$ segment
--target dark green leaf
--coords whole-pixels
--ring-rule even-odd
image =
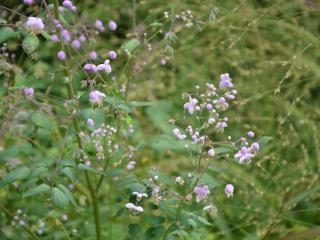
[[[133,236],[137,236],[141,234],[141,228],[138,224],[134,223],[136,224],[129,224],[128,228],[129,228],[128,230],[129,234]]]
[[[33,53],[39,48],[40,42],[37,36],[36,36],[32,34],[29,35],[23,39],[22,46],[23,50],[29,55]]]
[[[61,191],[61,190],[56,187],[54,189],[53,187],[51,194],[51,198],[53,202],[55,205],[56,206],[60,208],[64,208],[67,207],[69,202],[68,198],[65,194],[65,193]]]
[[[70,202],[75,206],[77,206],[77,204],[74,198],[73,197],[72,193],[70,192],[68,188],[61,184],[59,184],[58,187],[67,197]]]
[[[71,167],[66,167],[60,170],[60,172],[64,174],[70,179],[73,184],[77,183],[76,182],[76,178],[77,180],[75,169]]]
[[[31,170],[27,167],[23,165],[23,166],[17,168],[12,171],[3,178],[0,182],[0,187],[13,182],[19,180],[23,179],[29,176],[31,172]]]
[[[46,184],[42,184],[34,188],[27,191],[28,192],[23,193],[23,197],[27,197],[41,193],[49,191],[51,188]]]
[[[8,27],[4,27],[0,28],[0,44],[8,40],[17,36],[17,34],[12,28]]]

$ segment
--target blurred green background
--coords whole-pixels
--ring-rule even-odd
[[[320,161],[320,64],[320,1],[310,0],[271,1],[266,0],[184,1],[170,0],[157,1],[155,0],[143,1],[136,0],[136,24],[135,29],[138,34],[142,33],[146,26],[163,17],[163,11],[179,13],[190,9],[194,17],[206,23],[200,28],[195,25],[190,28],[176,29],[178,40],[170,45],[174,51],[163,67],[159,61],[166,56],[165,47],[167,43],[161,35],[152,40],[152,49],[142,48],[137,54],[129,68],[127,75],[130,79],[131,89],[128,99],[155,102],[156,106],[135,113],[138,118],[136,141],[149,142],[148,147],[138,154],[144,167],[141,171],[141,175],[152,166],[173,175],[190,170],[182,148],[173,144],[165,136],[173,128],[167,123],[170,118],[178,119],[183,117],[183,103],[182,94],[194,91],[195,85],[203,86],[207,82],[217,84],[220,73],[229,72],[238,91],[237,104],[228,111],[229,125],[226,135],[238,136],[250,130],[254,130],[258,136],[272,136],[273,140],[266,145],[251,165],[244,166],[231,161],[216,161],[208,171],[207,177],[213,178],[217,186],[221,187],[226,182],[232,181],[236,187],[235,197],[225,200],[223,194],[213,192],[213,198],[218,208],[218,217],[211,221],[213,225],[205,228],[193,229],[192,239],[278,239],[293,231],[304,231],[320,225],[320,187],[319,183]],[[118,22],[119,29],[113,36],[106,33],[97,45],[101,49],[119,49],[123,41],[133,37],[132,1],[105,0],[95,1],[87,0],[76,3],[83,20],[108,17]],[[128,228],[120,222],[114,226],[114,239],[121,239]],[[115,71],[119,71],[123,68],[124,62],[121,58],[114,67]],[[31,74],[40,69],[35,66],[28,68],[27,72]],[[16,6],[15,2],[8,1],[8,6]],[[33,83],[40,89],[44,86],[39,83]],[[51,50],[55,47],[48,43],[47,48]],[[45,60],[47,51],[41,57]],[[39,74],[46,77],[45,71]],[[25,59],[25,65],[31,60]],[[168,32],[170,25],[165,25]]]

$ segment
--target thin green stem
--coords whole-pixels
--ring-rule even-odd
[[[101,224],[99,214],[99,208],[97,196],[97,192],[95,190],[91,180],[88,172],[84,170],[85,177],[92,200],[92,204],[95,223],[96,233],[96,238],[97,240],[101,240],[102,239],[101,232]],[[65,77],[69,78],[68,79],[67,84],[68,96],[70,100],[71,100],[75,99],[74,90],[73,91],[72,80],[68,69],[68,64],[67,60],[64,60],[63,63]],[[83,149],[81,138],[80,139],[79,133],[81,130],[79,122],[77,118],[73,116],[73,125],[76,132],[76,136],[79,149]],[[54,0],[54,10],[55,18],[59,20],[59,14],[58,7],[59,5],[58,0]],[[60,42],[61,50],[65,52],[65,47],[63,43],[63,40],[60,36]],[[51,15],[50,11],[49,11],[48,15]],[[43,1],[45,5],[46,5],[45,1]]]

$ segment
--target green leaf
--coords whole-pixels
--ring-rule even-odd
[[[80,163],[79,165],[78,163],[78,169],[82,170],[86,170],[97,174],[106,176],[107,174],[103,172],[97,170],[93,168]]]
[[[34,34],[29,34],[28,36],[23,39],[22,46],[23,50],[29,55],[33,53],[39,48],[40,42],[37,36],[33,35]]]
[[[46,40],[51,40],[51,37],[47,32],[43,31],[40,33]]]
[[[218,147],[214,148],[214,150],[217,155],[220,154],[224,154],[230,152],[234,150],[234,147],[229,145],[224,145],[226,146]]]
[[[140,46],[141,43],[140,40],[136,39],[132,39],[130,40],[123,45],[123,48],[129,52],[131,54],[136,48]]]
[[[54,189],[53,187],[51,194],[51,198],[53,202],[56,206],[60,208],[64,208],[68,206],[69,201],[67,196],[66,196],[64,192],[63,192],[59,189],[56,186]]]
[[[133,101],[128,104],[132,107],[142,107],[151,106],[154,104],[151,102],[143,102]]]
[[[52,129],[52,125],[50,119],[44,114],[37,112],[31,116],[31,118],[32,122],[36,125],[44,128],[50,130]]]
[[[260,146],[261,147],[262,147],[272,140],[274,138],[270,136],[265,136],[263,137],[258,140],[258,142]]]
[[[138,224],[134,223],[136,224],[129,224],[128,228],[129,228],[128,230],[129,234],[133,236],[137,236],[141,234],[141,228]]]
[[[67,176],[74,185],[76,182],[76,178],[77,180],[75,169],[71,167],[66,167],[62,169],[61,168],[60,172]]]
[[[67,197],[70,202],[75,206],[77,207],[77,204],[74,198],[73,197],[72,193],[70,192],[68,188],[61,184],[59,184],[58,187]]]
[[[163,236],[164,232],[165,232],[165,228],[162,226],[158,226],[156,227],[152,227],[147,230],[145,234],[146,239],[151,239],[158,236]]]
[[[17,36],[17,34],[12,28],[8,27],[4,27],[0,28],[0,44],[8,40]]]
[[[27,167],[24,165],[22,166],[17,168],[12,171],[3,178],[0,182],[0,187],[11,183],[18,180],[21,180],[29,176],[31,172],[31,170]]]
[[[38,186],[27,191],[28,192],[23,193],[23,198],[27,197],[41,193],[49,191],[51,188],[46,184],[42,184]]]
[[[40,167],[35,168],[32,172],[30,176],[31,177],[37,177],[46,172],[48,172],[48,168],[40,166]]]

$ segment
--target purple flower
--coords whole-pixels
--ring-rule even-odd
[[[116,22],[115,22],[111,20],[110,22],[109,20],[109,25],[108,23],[109,29],[113,31],[117,29],[117,25]]]
[[[31,31],[35,33],[40,33],[44,28],[44,24],[41,18],[35,17],[28,17],[26,24],[27,30]]]
[[[87,122],[87,126],[92,127],[94,126],[94,120],[92,119],[88,119]]]
[[[72,41],[71,46],[71,47],[75,49],[79,49],[81,45],[80,41],[76,39]]]
[[[161,58],[160,63],[162,66],[166,65],[166,63],[167,63],[165,58]]]
[[[110,65],[110,62],[107,58],[103,64],[99,64],[97,67],[97,70],[100,71],[104,70],[105,72],[109,73],[113,70],[112,69]]]
[[[89,100],[91,104],[95,105],[96,104],[98,105],[103,101],[101,100],[107,96],[103,93],[99,91],[95,90],[91,92],[90,93]]]
[[[73,3],[69,0],[64,0],[63,2],[63,6],[69,9],[71,9],[73,5]]]
[[[178,128],[174,128],[176,129],[173,129],[173,134],[175,135],[176,139],[178,139],[182,140],[186,138],[186,135],[182,134]]]
[[[65,52],[61,50],[61,52],[60,50],[57,54],[57,58],[60,60],[65,60],[66,56]]]
[[[189,102],[185,103],[184,105],[184,109],[188,110],[189,114],[193,114],[194,111],[197,103],[199,101],[195,98],[191,98],[193,97],[189,96]]]
[[[247,136],[252,138],[252,137],[256,136],[255,135],[253,131],[249,131],[248,133],[247,131]]]
[[[26,87],[22,89],[25,96],[31,96],[29,97],[34,96],[34,89],[32,88]]]
[[[117,55],[115,51],[109,51],[108,56],[110,59],[115,60],[117,57]]]
[[[250,161],[251,158],[255,156],[250,152],[250,149],[244,146],[242,146],[240,150],[234,155],[234,157],[239,159],[239,163],[243,163],[245,161]]]
[[[233,196],[234,188],[235,187],[231,184],[227,184],[225,187],[225,194],[228,196],[226,197],[230,197]]]
[[[229,73],[224,73],[226,74],[221,74],[220,77],[220,81],[219,85],[220,89],[227,88],[232,88],[233,86],[232,82],[230,81],[232,81],[229,75]]]
[[[227,127],[227,123],[225,122],[219,122],[217,123],[215,128],[216,128],[218,132],[222,132],[225,130],[223,129]]]
[[[258,143],[254,142],[253,144],[252,142],[251,149],[256,152],[259,151],[260,147],[260,145]]]
[[[217,106],[219,109],[226,110],[224,109],[228,108],[229,105],[228,104],[226,101],[227,100],[223,97],[220,97],[217,101]]]
[[[95,29],[96,28],[101,32],[105,31],[105,29],[103,25],[103,22],[101,20],[97,19],[95,22],[94,27],[95,25]]]
[[[65,42],[70,42],[71,40],[71,35],[69,31],[65,29],[64,28],[61,32],[61,35]]]
[[[211,148],[208,150],[208,154],[210,157],[214,157],[215,156],[215,152],[213,148]]]
[[[89,54],[90,58],[93,60],[97,59],[97,53],[95,51],[91,51]]]
[[[136,205],[132,203],[127,203],[125,207],[130,210],[131,210],[136,214],[143,212],[145,210],[140,206]]]
[[[82,34],[79,36],[79,40],[82,42],[86,41],[86,39],[85,35]]]
[[[127,164],[127,168],[126,166],[127,170],[131,170],[134,169],[134,168],[136,164],[136,162],[135,161],[131,161]]]
[[[51,40],[54,42],[58,42],[59,40],[59,38],[57,34],[54,34],[51,36]]]
[[[94,72],[92,73],[97,72],[97,66],[94,64],[88,63],[84,65],[84,69],[89,72]]]
[[[202,187],[200,187],[198,186],[194,188],[194,192],[196,195],[196,202],[199,202],[207,198],[207,197],[210,193],[209,189],[207,185],[206,185]]]
[[[133,192],[132,195],[136,196],[137,200],[137,201],[141,201],[143,198],[147,198],[149,196],[145,193],[137,192]]]
[[[24,2],[23,0],[24,4],[28,5],[32,5],[33,4],[33,0],[24,0]]]

